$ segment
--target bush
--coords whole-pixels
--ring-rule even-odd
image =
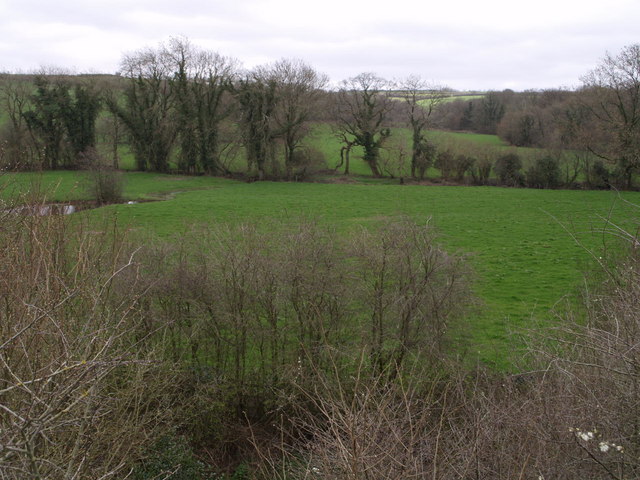
[[[588,185],[592,188],[601,189],[605,189],[610,188],[610,172],[601,160],[597,160],[590,169],[587,169],[587,181]]]
[[[326,168],[326,159],[323,152],[313,147],[303,147],[294,151],[291,159],[292,175],[294,180],[299,181],[304,179]]]
[[[136,465],[132,472],[132,480],[150,480],[164,478],[170,478],[174,480],[205,480],[218,478],[212,474],[206,472],[205,464],[197,459],[188,443],[182,436],[164,436],[147,453],[147,458]]]
[[[485,185],[488,183],[492,167],[492,164],[490,160],[486,158],[483,158],[478,160],[471,166],[470,171],[474,184],[479,185]]]
[[[449,149],[443,150],[438,153],[435,161],[434,166],[440,170],[442,178],[445,180],[450,180],[455,167],[454,162],[455,159],[453,154]]]
[[[558,160],[550,156],[546,156],[536,160],[535,165],[528,169],[526,175],[526,182],[528,187],[535,188],[555,188],[559,186],[561,173]]]
[[[24,130],[17,130],[7,123],[0,128],[0,169],[7,170],[26,171],[36,169],[40,167],[40,163],[34,160],[34,156],[31,152],[32,148],[27,138],[27,132]]]
[[[476,160],[472,157],[462,154],[460,154],[455,157],[454,165],[455,177],[456,182],[463,182],[466,173],[471,170]]]
[[[422,180],[424,177],[426,172],[432,165],[437,154],[437,147],[426,139],[418,144],[417,150],[415,153],[415,170],[413,174],[418,176]]]
[[[523,182],[523,177],[521,172],[522,164],[519,156],[514,153],[510,153],[498,157],[495,163],[494,170],[499,180],[500,184],[507,186],[522,186]]]
[[[115,203],[121,203],[123,199],[124,179],[122,173],[114,168],[106,164],[96,150],[92,149],[81,154],[79,159],[80,165],[88,170],[87,190],[93,200],[99,205],[103,205]]]
[[[175,382],[170,369],[164,369],[145,339],[144,313],[139,302],[145,290],[133,250],[112,225],[107,224],[102,232],[95,222],[90,229],[79,219],[70,219],[62,215],[28,216],[0,213],[0,298],[4,299],[0,313],[0,386],[0,446],[0,479],[121,478],[126,476],[125,467],[132,463],[147,442],[159,436],[165,428],[157,425],[167,417],[163,407],[174,404],[167,396]]]

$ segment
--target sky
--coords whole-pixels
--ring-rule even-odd
[[[498,0],[473,1],[469,0],[315,0],[120,0],[0,0],[0,71],[28,73],[51,67],[67,69],[77,73],[116,73],[123,55],[148,47],[157,47],[172,37],[186,37],[196,46],[235,58],[247,69],[281,59],[300,59],[328,76],[334,84],[364,72],[372,72],[391,81],[416,75],[435,85],[461,90],[517,90],[579,87],[580,78],[596,66],[607,52],[614,55],[625,46],[640,42],[640,0],[540,0],[525,2]]]

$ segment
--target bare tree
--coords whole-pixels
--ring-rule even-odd
[[[287,178],[291,179],[295,158],[295,154],[307,132],[309,119],[318,105],[322,92],[328,80],[326,76],[320,73],[302,61],[282,59],[271,66],[259,68],[260,75],[268,77],[273,77],[277,83],[278,93],[278,103],[274,113],[274,121],[277,134],[283,140],[284,148],[284,158]]]
[[[399,86],[401,95],[405,103],[407,110],[407,119],[412,131],[412,146],[411,169],[411,176],[416,179],[416,172],[419,163],[424,162],[425,158],[425,154],[429,152],[428,141],[426,138],[426,131],[429,125],[432,113],[442,102],[446,95],[445,88],[434,86],[418,76],[410,76],[400,82]],[[421,178],[424,174],[424,169],[421,169]]]
[[[381,176],[379,164],[379,155],[380,149],[386,139],[392,134],[387,122],[387,115],[391,109],[393,100],[389,98],[385,90],[389,87],[389,82],[371,73],[363,73],[355,77],[344,81],[336,97],[335,114],[338,130],[354,145],[362,147],[364,152],[364,160],[370,168],[374,176]]]
[[[395,374],[395,369],[400,368],[409,354],[420,356],[427,360],[440,357],[445,350],[445,344],[451,324],[472,302],[469,292],[470,273],[461,257],[450,255],[437,245],[433,229],[428,225],[418,225],[406,220],[386,224],[375,234],[364,231],[356,240],[356,255],[360,263],[358,273],[362,277],[356,291],[361,295],[362,305],[366,305],[369,322],[365,334],[371,354],[371,364],[377,373],[384,371]]]
[[[616,164],[625,188],[631,188],[633,175],[640,170],[640,44],[625,46],[617,56],[607,53],[599,66],[586,75],[583,79],[584,87],[581,94],[584,104],[596,120],[599,132],[591,138],[586,147],[601,158]]]

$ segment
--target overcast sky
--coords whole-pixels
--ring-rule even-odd
[[[462,1],[426,0],[254,0],[0,0],[0,71],[29,72],[52,66],[73,69],[77,72],[115,73],[123,55],[145,47],[153,47],[173,36],[186,36],[195,45],[236,58],[247,68],[283,58],[302,59],[337,82],[364,72],[373,72],[390,80],[416,74],[434,83],[462,90],[512,89],[517,90],[580,86],[580,77],[596,65],[606,52],[617,53],[623,46],[640,42],[640,0],[539,0],[528,2],[509,0]]]

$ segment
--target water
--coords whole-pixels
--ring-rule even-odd
[[[59,204],[42,204],[40,205],[27,205],[6,209],[5,212],[22,215],[48,216],[49,215],[67,215],[75,213],[77,211],[77,207],[73,205]]]

